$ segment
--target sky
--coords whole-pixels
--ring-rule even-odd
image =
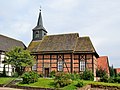
[[[40,5],[42,8],[42,17],[44,26],[48,32],[48,35],[54,34],[75,33],[79,33],[79,36],[89,36],[97,52],[100,56],[108,56],[110,67],[113,63],[114,68],[120,68],[120,0],[0,0],[0,34],[5,35],[12,38],[23,41],[27,47],[32,39],[32,29],[36,26],[39,13]]]

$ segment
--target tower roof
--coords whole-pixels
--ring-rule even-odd
[[[37,25],[38,26],[43,26],[42,17],[41,12],[41,8],[39,14]]]
[[[41,13],[41,8],[40,10],[38,19],[37,26],[32,30],[40,30],[41,29],[45,31],[46,32],[47,32],[45,28],[43,26],[42,16]]]

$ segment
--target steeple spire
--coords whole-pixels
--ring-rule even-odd
[[[42,39],[46,34],[47,36],[47,31],[46,30],[43,26],[43,24],[41,12],[41,6],[40,8],[39,15],[37,25],[33,30],[33,40],[42,40]]]
[[[42,17],[41,12],[41,8],[40,6],[39,18],[38,19],[37,26],[43,26]]]

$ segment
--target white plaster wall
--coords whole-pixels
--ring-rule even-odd
[[[4,64],[1,62],[4,61],[5,56],[6,55],[2,54],[0,56],[1,57],[0,60],[0,72],[4,71],[3,70]],[[6,74],[9,76],[13,75],[12,74],[12,69],[11,65],[7,65],[6,66],[5,70],[6,68]],[[7,67],[9,66],[9,68]]]

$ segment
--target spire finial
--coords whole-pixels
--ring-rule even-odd
[[[39,9],[41,13],[41,8],[42,8],[40,4],[40,9]]]

